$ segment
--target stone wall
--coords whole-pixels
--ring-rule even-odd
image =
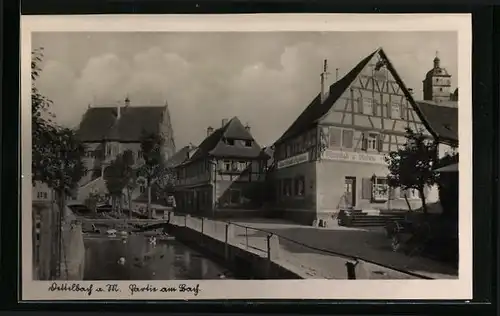
[[[231,224],[226,224],[228,225],[226,237],[227,242],[216,239],[189,228],[171,225],[168,225],[169,233],[177,238],[178,240],[205,255],[214,261],[227,268],[237,275],[245,275],[244,277],[259,279],[301,279],[301,277],[268,259],[240,248],[230,243],[229,239],[234,238],[234,232]]]

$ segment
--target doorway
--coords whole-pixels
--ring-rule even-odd
[[[354,208],[356,205],[356,178],[354,177],[345,177],[344,190],[345,204],[347,208]]]

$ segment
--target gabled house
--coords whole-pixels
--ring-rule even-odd
[[[272,176],[276,198],[274,202],[274,209],[283,216],[305,224],[310,224],[321,219],[330,219],[342,209],[352,209],[366,211],[378,211],[386,209],[408,209],[407,198],[412,209],[421,208],[421,201],[417,191],[411,190],[407,191],[389,188],[387,179],[388,171],[385,155],[395,150],[406,142],[405,129],[421,130],[430,138],[445,139],[441,131],[431,125],[423,110],[413,98],[411,90],[407,88],[381,47],[362,60],[342,78],[328,87],[326,86],[327,68],[326,59],[321,77],[321,91],[275,143],[274,159],[276,166]],[[437,193],[430,193],[435,188],[429,188],[426,193],[429,203],[435,202],[438,197]],[[449,75],[445,73],[447,80]]]
[[[253,207],[261,203],[260,193],[261,185],[264,181],[266,162],[269,157],[263,153],[261,148],[251,134],[249,125],[244,126],[236,116],[230,120],[224,119],[220,128],[214,130],[211,126],[207,128],[207,136],[197,147],[190,151],[184,162],[176,167],[177,179],[175,189],[176,206],[178,210],[195,214],[217,215],[222,209],[239,209]]]
[[[135,164],[138,168],[142,163],[141,140],[144,135],[153,133],[161,135],[165,141],[162,150],[166,158],[172,156],[175,151],[175,145],[168,104],[161,106],[131,106],[130,101],[127,97],[124,103],[112,106],[89,106],[82,119],[77,131],[77,136],[86,146],[85,160],[88,171],[86,175],[82,178],[78,192],[78,200],[83,201],[91,192],[106,193],[105,183],[102,176],[106,167],[115,159],[117,155],[127,150],[131,150],[134,156]],[[147,191],[144,186],[139,185],[136,196]]]

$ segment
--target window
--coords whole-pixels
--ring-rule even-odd
[[[143,157],[143,153],[141,150],[137,152],[138,159],[142,159]]]
[[[294,186],[295,192],[295,196],[304,196],[305,181],[303,176],[301,176],[297,178],[296,177]]]
[[[387,201],[389,198],[389,188],[387,179],[385,178],[374,177],[373,179],[372,188],[372,198],[374,202]]]
[[[292,186],[292,182],[291,179],[284,179],[283,182],[283,196],[291,196],[292,191],[291,184]]]
[[[407,199],[419,199],[420,197],[420,195],[417,189],[412,189],[402,190],[401,188],[400,193],[400,198],[404,199],[405,198],[405,194]]]
[[[230,171],[232,166],[231,167],[231,162],[226,160],[223,163],[223,167],[224,165],[223,170],[226,171]]]
[[[332,128],[332,126],[329,130],[329,147],[332,148],[336,148],[341,147],[341,132],[342,130],[338,128]]]
[[[359,112],[368,115],[373,115],[374,112],[373,99],[369,98],[360,98],[359,101]]]
[[[140,185],[140,191],[141,195],[143,193],[145,193],[146,189],[147,188],[143,185]]]
[[[244,143],[245,147],[252,147],[252,141],[250,140],[245,140]]]
[[[229,145],[234,146],[235,143],[233,139],[226,139],[226,143]]]
[[[347,148],[352,148],[353,146],[353,140],[354,132],[351,130],[343,130],[342,133],[342,147]]]
[[[242,171],[246,170],[247,166],[247,162],[243,161],[240,161],[238,162],[239,166],[239,170]]]
[[[317,132],[316,130],[312,130],[310,134],[310,136],[311,146],[315,145],[317,141]]]
[[[37,198],[40,199],[47,199],[48,197],[48,196],[47,192],[37,192]]]
[[[364,133],[363,135],[363,139],[362,150],[369,151],[382,151],[382,143],[383,145],[382,139],[379,134],[375,133]]]
[[[239,163],[235,161],[233,161],[231,165],[231,170],[234,171],[239,171],[240,169]]]
[[[401,104],[400,104],[396,102],[392,102],[390,106],[391,119],[392,118],[401,118]]]

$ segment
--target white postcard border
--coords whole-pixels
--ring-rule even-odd
[[[21,208],[22,238],[21,242],[22,250],[22,300],[75,300],[98,299],[166,300],[177,299],[472,299],[472,101],[471,60],[472,44],[471,15],[466,14],[255,14],[240,15],[136,15],[42,16],[21,16],[21,168],[22,202]],[[103,286],[110,283],[119,284],[123,291],[118,293],[94,293],[91,297],[82,292],[49,292],[48,288],[52,282],[32,281],[31,219],[31,133],[30,88],[31,32],[55,32],[59,31],[94,32],[206,32],[223,31],[227,32],[316,31],[456,31],[458,35],[458,84],[460,88],[459,117],[460,160],[459,217],[460,252],[459,279],[455,280],[267,280],[260,281],[250,280],[151,281],[133,282],[140,285],[171,286],[186,283],[192,286],[198,284],[201,290],[197,296],[181,293],[137,293],[131,296],[127,289],[131,281],[103,282],[77,282],[83,286]],[[59,284],[76,282],[59,280]]]

